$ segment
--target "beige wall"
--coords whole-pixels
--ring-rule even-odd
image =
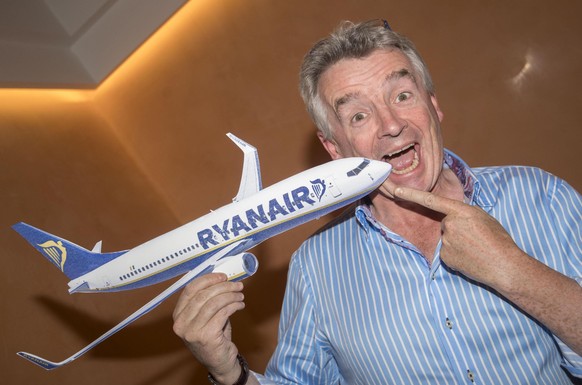
[[[132,247],[229,202],[238,189],[242,154],[224,135],[229,130],[259,148],[264,186],[328,159],[317,142],[297,92],[297,71],[304,51],[342,19],[361,20],[382,17],[415,41],[432,70],[441,107],[446,115],[443,124],[446,145],[473,165],[524,164],[539,166],[570,181],[578,190],[582,190],[580,166],[582,63],[580,5],[567,0],[499,2],[458,1],[444,7],[436,2],[384,1],[337,1],[202,0],[191,2],[95,91],[72,92],[0,90],[0,199],[3,209],[0,225],[2,253],[0,317],[1,342],[0,369],[9,384],[31,383],[54,384],[72,383],[138,385],[204,383],[205,371],[196,364],[171,330],[173,298],[75,363],[48,374],[16,357],[16,351],[27,350],[59,361],[88,343],[165,288],[166,284],[127,293],[68,296],[66,280],[9,227],[19,221],[26,221],[89,248],[102,238],[105,252]],[[233,318],[235,340],[255,370],[262,371],[273,348],[289,255],[323,220],[299,227],[260,245],[254,251],[261,264],[258,274],[246,282],[247,309]],[[531,68],[519,82],[514,81],[528,59]]]

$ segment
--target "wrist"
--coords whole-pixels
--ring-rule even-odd
[[[248,365],[246,361],[242,355],[237,354],[237,364],[234,369],[228,375],[222,376],[215,376],[209,372],[208,379],[211,384],[216,385],[242,385],[246,384],[249,376],[249,370]]]
[[[539,262],[519,249],[505,257],[505,263],[499,270],[503,272],[498,275],[495,284],[491,286],[508,299],[512,300],[523,295],[525,290],[531,283],[532,278],[535,276],[534,271],[540,266]]]

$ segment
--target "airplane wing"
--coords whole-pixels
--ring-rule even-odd
[[[233,201],[237,202],[256,193],[262,189],[262,185],[259,161],[257,149],[234,135],[231,133],[227,133],[227,136],[243,151],[244,155],[243,171],[239,188],[237,195],[233,200]]]
[[[212,272],[217,264],[218,265],[216,271],[224,272],[232,279],[240,280],[244,277],[254,274],[258,266],[256,260],[252,254],[244,252],[238,255],[226,257],[224,260],[220,260],[245,241],[238,241],[227,246],[189,272],[161,293],[117,325],[88,345],[68,358],[60,362],[53,362],[32,354],[24,352],[17,352],[18,355],[47,370],[51,370],[67,364],[78,358],[123,328],[155,308],[166,299],[174,293],[182,288],[195,278],[204,274]],[[222,261],[241,258],[243,263],[226,263]],[[236,273],[232,268],[236,266],[242,266],[245,271]],[[229,266],[225,270],[224,266]]]

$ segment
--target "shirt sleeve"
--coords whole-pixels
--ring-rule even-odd
[[[266,375],[272,382],[260,382],[264,384],[283,384],[287,385],[296,384],[331,385],[339,382],[339,372],[334,359],[322,336],[318,333],[317,316],[315,311],[313,294],[305,278],[301,264],[301,248],[293,257],[290,263],[287,284],[280,321],[278,342],[277,347],[267,367]]]
[[[261,385],[277,385],[277,383],[271,380],[263,375],[259,374],[255,372],[251,371],[251,372],[255,377]]]
[[[567,260],[567,271],[564,273],[582,286],[582,196],[565,181],[560,180],[553,195],[551,202],[551,209],[554,215],[555,228],[561,233],[561,251]],[[570,372],[574,376],[582,378],[582,357],[576,353],[560,340],[556,336],[555,338],[563,356],[562,366]]]

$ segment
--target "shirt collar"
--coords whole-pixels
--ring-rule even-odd
[[[479,183],[473,172],[463,160],[450,151],[444,149],[444,157],[443,166],[451,170],[457,177],[463,187],[465,203],[471,204],[474,203],[473,198],[478,195],[480,188]]]
[[[458,178],[463,188],[465,199],[465,203],[478,206],[487,211],[494,203],[491,198],[486,194],[482,194],[480,182],[471,168],[458,156],[449,150],[444,149],[444,155],[443,166],[449,168]],[[380,228],[379,224],[373,216],[369,207],[370,203],[368,198],[364,197],[360,202],[356,208],[356,217],[359,222],[367,232],[371,225]]]

